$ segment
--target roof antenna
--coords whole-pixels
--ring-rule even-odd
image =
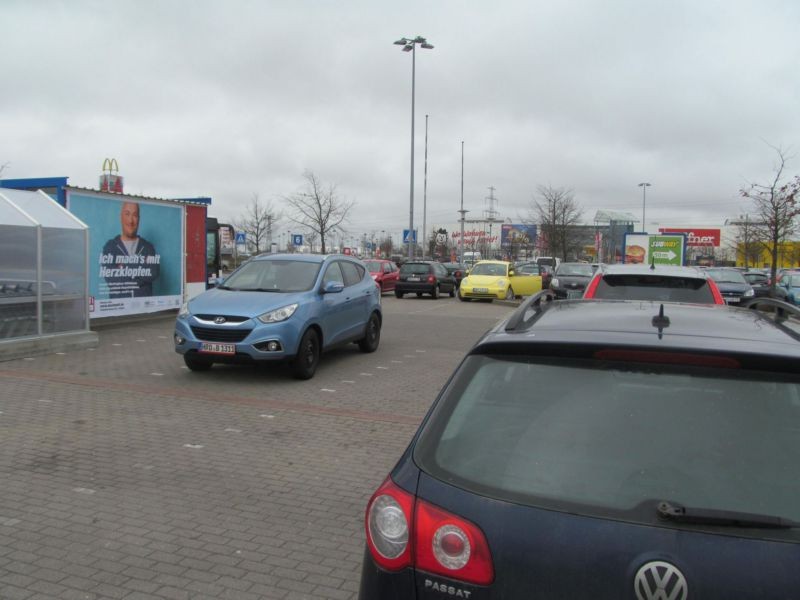
[[[663,302],[660,306],[659,313],[658,315],[652,318],[652,325],[658,328],[658,335],[660,341],[663,336],[663,329],[669,327],[670,323],[670,319],[664,315],[664,305]]]

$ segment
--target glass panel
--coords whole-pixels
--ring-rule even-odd
[[[7,225],[34,226],[35,224],[21,212],[16,207],[6,200],[3,196],[8,190],[0,189],[0,223]]]
[[[29,226],[24,227],[2,224],[0,228],[0,339],[37,335],[36,316],[36,236],[37,228]]]
[[[83,230],[46,228],[42,232],[42,286],[43,308],[43,333],[54,333],[81,330],[86,328],[86,299],[85,295],[86,277],[85,233]]]
[[[44,226],[71,229],[85,229],[85,227],[56,202],[47,196],[36,192],[8,189],[3,189],[2,194],[6,196],[35,220]]]

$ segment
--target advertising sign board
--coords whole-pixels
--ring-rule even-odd
[[[128,200],[71,192],[67,199],[67,209],[89,226],[89,291],[94,309],[90,314],[91,318],[147,313],[180,307],[182,295],[183,269],[183,207],[133,200]]]
[[[501,224],[501,247],[509,247],[514,244],[528,245],[536,243],[537,235],[537,226],[525,224]]]
[[[662,265],[672,265],[679,266],[684,264],[686,239],[683,234],[656,235],[640,234],[626,234],[624,242],[624,258],[623,262],[635,264],[640,263]]]
[[[663,234],[684,234],[686,237],[686,245],[689,247],[719,247],[721,243],[721,229],[715,229],[681,228],[660,228],[659,232]]]

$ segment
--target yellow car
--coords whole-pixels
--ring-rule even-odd
[[[474,299],[512,299],[516,297],[532,295],[542,290],[542,276],[517,275],[514,270],[513,264],[505,261],[494,261],[484,260],[476,263],[469,272],[468,276],[463,279],[460,286],[458,296],[461,301],[468,301]]]

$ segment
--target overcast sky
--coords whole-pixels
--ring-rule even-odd
[[[70,185],[96,188],[104,157],[117,158],[127,193],[164,198],[211,196],[210,214],[228,222],[240,215],[253,194],[285,211],[281,198],[300,189],[306,169],[356,203],[348,225],[350,233],[399,232],[409,220],[412,56],[392,43],[400,37],[425,36],[435,49],[416,51],[416,153],[415,226],[422,225],[426,113],[429,117],[427,226],[456,224],[461,192],[461,144],[464,140],[464,206],[472,218],[482,215],[492,186],[500,217],[518,221],[527,214],[538,185],[572,188],[589,224],[598,208],[642,214],[642,182],[648,182],[646,220],[650,229],[670,225],[716,226],[748,209],[737,191],[746,185],[771,178],[776,156],[770,145],[790,150],[789,174],[800,174],[800,3],[795,0],[702,0],[510,1],[331,1],[5,0],[0,2],[3,93],[0,97],[0,165],[7,164],[3,178],[68,176]]]

